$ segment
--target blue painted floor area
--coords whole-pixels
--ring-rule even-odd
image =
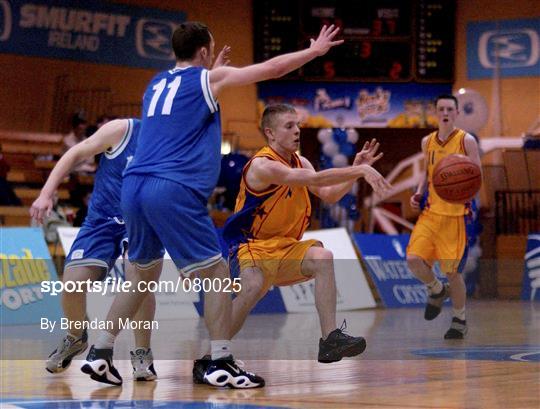
[[[197,402],[191,401],[156,401],[140,400],[134,401],[120,400],[116,401],[112,400],[47,400],[43,399],[37,400],[18,400],[0,399],[0,408],[5,409],[82,409],[86,408],[91,409],[117,409],[132,408],[143,409],[148,408],[171,409],[173,408],[178,409],[283,409],[283,407],[252,405],[242,404]]]
[[[414,354],[431,358],[442,359],[475,360],[500,361],[527,362],[540,362],[540,345],[510,345],[484,346],[481,345],[477,346],[472,346],[457,348],[442,348],[422,349],[410,351]]]

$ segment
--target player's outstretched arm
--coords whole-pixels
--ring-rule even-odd
[[[310,191],[327,203],[332,204],[337,202],[352,189],[355,180],[343,182],[330,186],[322,187],[309,186]],[[366,141],[363,146],[362,150],[356,154],[353,162],[353,166],[368,165],[370,167],[384,155],[381,153],[377,154],[380,145],[374,137],[370,142]],[[314,169],[311,163],[305,158],[301,156],[302,163],[305,168]],[[390,189],[390,184],[385,182],[384,186],[385,190]],[[379,176],[375,176],[376,179]]]
[[[104,125],[97,131],[93,135],[69,149],[60,159],[51,172],[37,199],[33,203],[30,209],[30,216],[38,222],[42,224],[44,217],[49,216],[53,204],[53,198],[54,194],[66,176],[82,161],[103,152],[109,148],[118,144],[121,140],[128,128],[128,119],[118,119],[109,122]]]
[[[250,84],[274,78],[279,78],[299,68],[308,62],[319,56],[326,54],[330,48],[343,43],[343,40],[334,40],[340,29],[332,25],[330,27],[323,26],[316,40],[311,40],[311,44],[309,48],[299,51],[281,55],[261,63],[239,68],[229,67],[223,66],[212,70],[209,75],[209,79],[212,93],[216,97],[223,88]]]
[[[361,165],[352,167],[329,169],[317,172],[312,168],[290,168],[279,162],[266,159],[267,158],[258,158],[253,161],[247,175],[249,185],[251,178],[267,186],[271,185],[306,186],[310,188],[314,188],[334,185],[355,180],[363,176],[374,188],[378,193],[382,193],[391,187],[388,183],[375,169],[368,165]]]

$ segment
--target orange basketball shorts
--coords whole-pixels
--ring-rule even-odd
[[[407,250],[407,255],[414,255],[420,257],[431,266],[438,261],[442,272],[446,274],[461,272],[466,260],[466,246],[467,240],[465,222],[465,216],[448,216],[436,214],[425,210],[420,216],[412,232]]]

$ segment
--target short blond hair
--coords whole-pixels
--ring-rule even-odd
[[[275,126],[274,119],[275,121],[276,116],[287,113],[296,114],[296,110],[292,105],[288,104],[281,103],[279,104],[274,104],[266,106],[262,116],[261,125],[262,134],[266,137],[265,133],[265,129],[268,128],[273,129]]]

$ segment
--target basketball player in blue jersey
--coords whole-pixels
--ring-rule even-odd
[[[230,277],[227,265],[222,257],[218,238],[207,210],[207,201],[217,182],[220,168],[221,129],[217,97],[225,88],[250,84],[282,76],[297,69],[343,41],[334,39],[340,29],[331,26],[322,28],[318,38],[305,50],[282,55],[265,62],[241,68],[222,66],[209,71],[214,55],[214,40],[208,28],[203,23],[187,22],[180,25],[173,34],[172,43],[177,62],[173,69],[160,73],[152,79],[143,97],[143,111],[140,137],[134,160],[126,172],[122,190],[122,208],[130,241],[129,257],[133,268],[133,287],[138,288],[138,281],[158,280],[160,272],[159,263],[166,248],[180,271],[187,276],[197,272],[203,279],[224,280]],[[211,291],[205,294],[204,316],[211,340],[211,362],[204,376],[205,382],[211,385],[238,388],[252,388],[264,386],[264,379],[244,370],[235,362],[230,351],[231,325],[231,293]],[[106,379],[115,370],[112,361],[114,341],[120,330],[116,324],[113,329],[102,331],[81,369],[95,379]],[[118,294],[106,319],[115,324],[122,318],[131,318],[145,295],[140,293]]]
[[[95,184],[87,216],[75,240],[67,257],[63,277],[64,281],[83,282],[101,280],[113,266],[120,255],[124,253],[127,242],[127,235],[120,207],[120,197],[123,171],[132,158],[136,147],[141,122],[136,119],[119,119],[106,123],[95,134],[71,148],[58,162],[52,171],[38,198],[34,202],[30,210],[30,215],[40,223],[51,212],[54,194],[65,177],[83,160],[103,152],[95,178]],[[86,350],[88,336],[86,330],[71,328],[49,357],[46,363],[46,370],[52,373],[62,372],[69,367],[73,358]],[[151,330],[141,329],[134,330],[136,347],[131,353],[135,380],[152,380],[156,378],[150,346]],[[86,294],[78,292],[62,292],[62,302],[65,315],[70,322],[82,322],[86,320]],[[155,294],[148,294],[137,313],[137,320],[153,320],[155,307]]]

